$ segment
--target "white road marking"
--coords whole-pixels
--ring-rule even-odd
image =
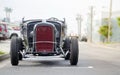
[[[93,67],[94,66],[89,66],[87,67],[92,69]]]
[[[66,69],[64,68],[73,69],[93,69],[95,67],[91,66],[84,66],[86,67],[82,66],[84,67],[80,66],[79,67],[77,66],[72,66],[74,67],[70,66],[72,67],[68,66],[70,67],[51,67],[54,68],[59,69],[57,68],[61,69],[59,68],[64,69],[62,68]]]

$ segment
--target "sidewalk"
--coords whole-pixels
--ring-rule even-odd
[[[11,56],[9,55],[10,49],[10,40],[3,40],[5,41],[0,41],[0,51],[2,51],[6,53],[2,55],[0,55],[0,62],[4,60],[5,59],[9,58]]]
[[[5,41],[0,41],[0,50],[4,52],[9,53],[10,51],[10,40],[3,40]]]
[[[87,43],[90,45],[100,47],[112,49],[118,49],[116,50],[120,49],[120,43],[113,43],[109,44],[101,43]]]

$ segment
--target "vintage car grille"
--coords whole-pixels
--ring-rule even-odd
[[[53,52],[54,48],[54,28],[52,26],[48,26],[44,25],[46,26],[42,25],[43,26],[40,25],[36,27],[36,39],[35,43],[36,51],[39,52],[49,53]]]

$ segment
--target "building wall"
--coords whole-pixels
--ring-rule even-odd
[[[117,20],[115,16],[113,19],[112,17],[112,31],[113,35],[111,37],[111,42],[120,42],[120,28],[117,22]]]
[[[117,21],[117,17],[120,17],[120,11],[114,11],[116,12],[112,12],[112,20],[111,18],[112,25],[112,35],[110,40],[112,41],[110,42],[120,42],[120,27],[118,25]],[[108,18],[109,14],[109,12],[102,12],[102,18]]]
[[[93,42],[104,42],[105,41],[105,37],[101,36],[98,31],[99,31],[100,26],[107,24],[103,21],[104,18],[108,18],[109,14],[108,12],[100,12],[102,13],[98,12],[100,13],[96,13],[96,15],[94,15],[93,20],[93,28],[92,32],[93,30],[92,34],[92,38]],[[120,17],[120,11],[116,11],[118,12],[113,12],[112,15],[112,31],[113,35],[111,37],[111,42],[120,42],[120,28],[117,23],[117,17]],[[91,33],[90,30],[90,23],[91,25],[90,21],[91,19],[89,14],[87,24],[87,30],[88,40],[89,38]]]

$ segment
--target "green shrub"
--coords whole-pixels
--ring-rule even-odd
[[[98,32],[107,39],[108,37],[108,25],[102,25],[99,30]],[[112,30],[111,32],[112,28],[111,26],[110,31],[110,36],[112,36]]]
[[[3,54],[5,54],[5,52],[1,51],[0,50],[0,55]]]
[[[117,17],[117,22],[120,27],[120,17]]]

